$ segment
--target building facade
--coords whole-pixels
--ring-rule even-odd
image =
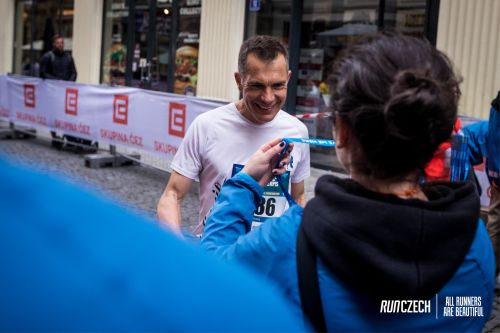
[[[37,75],[38,61],[43,53],[51,48],[51,38],[56,32],[64,36],[66,49],[72,53],[78,70],[78,83],[124,85],[234,102],[240,96],[232,74],[237,68],[237,56],[240,44],[246,38],[256,34],[269,34],[277,37],[287,45],[290,53],[290,67],[293,73],[285,110],[300,117],[306,114],[321,114],[329,101],[327,79],[331,63],[344,47],[361,36],[381,29],[392,30],[427,38],[450,57],[463,77],[460,114],[487,119],[490,102],[500,88],[500,36],[498,26],[500,19],[500,0],[225,0],[1,0],[0,5],[0,19],[5,27],[0,33],[0,73]],[[331,136],[331,124],[322,118],[302,118],[312,136],[327,138]],[[313,150],[313,162],[331,155],[328,150]]]

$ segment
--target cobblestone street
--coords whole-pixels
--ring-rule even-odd
[[[169,173],[149,166],[139,165],[111,168],[92,169],[84,166],[84,154],[69,151],[52,149],[49,139],[38,138],[34,139],[0,139],[0,155],[6,155],[10,158],[24,164],[37,169],[54,173],[72,182],[83,184],[96,193],[107,196],[115,200],[128,209],[153,219],[156,217],[156,204],[169,178]],[[182,210],[184,226],[191,227],[197,225],[198,213],[198,186],[196,182],[182,203]],[[497,284],[493,314],[482,332],[500,332],[500,296],[499,285]],[[312,169],[312,176],[306,183],[306,196],[310,199],[313,195],[313,188],[317,178],[326,172],[318,169]],[[53,198],[55,202],[59,199]]]
[[[69,151],[60,151],[52,148],[49,141],[44,139],[34,140],[0,140],[0,153],[5,153],[12,156],[16,160],[22,163],[41,170],[53,172],[71,181],[84,184],[94,191],[99,192],[116,200],[125,207],[153,219],[156,217],[156,204],[169,178],[169,173],[151,167],[140,165],[112,168],[91,169],[84,166],[84,155]],[[198,190],[197,182],[194,184],[182,206],[184,220],[187,226],[195,225],[197,220]]]

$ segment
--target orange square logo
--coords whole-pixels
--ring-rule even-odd
[[[35,90],[35,86],[31,84],[24,84],[24,101],[25,107],[30,108],[35,108],[36,103]]]
[[[71,88],[67,88],[66,90],[65,107],[65,112],[66,114],[76,116],[77,114],[78,94],[78,89]]]
[[[169,106],[169,124],[168,131],[169,135],[175,136],[183,138],[185,134],[186,116],[186,105],[184,104],[171,102]]]
[[[113,112],[113,122],[120,124],[127,125],[128,121],[128,95],[114,95]]]

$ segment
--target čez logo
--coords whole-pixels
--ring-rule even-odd
[[[183,138],[185,134],[186,124],[186,105],[184,104],[172,102],[169,106],[169,122],[168,131],[169,135],[175,136]]]
[[[78,89],[71,88],[67,88],[66,90],[65,107],[65,112],[66,114],[76,116],[77,114],[78,94]]]
[[[31,84],[25,84],[23,85],[24,89],[24,101],[25,107],[30,108],[35,108],[36,101],[35,92],[35,86]]]
[[[113,112],[113,122],[120,124],[127,125],[128,121],[128,95],[114,95]]]

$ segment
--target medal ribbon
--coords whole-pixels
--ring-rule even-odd
[[[319,146],[330,147],[335,147],[335,140],[315,138],[283,138],[283,142],[285,142],[285,146],[280,153],[278,159],[276,163],[275,168],[279,168],[278,167],[285,153],[288,149],[290,143],[294,142],[295,143],[302,143]],[[281,189],[284,195],[288,202],[290,207],[296,203],[289,193],[287,188],[283,185],[281,179],[281,175],[276,177],[276,178]]]

